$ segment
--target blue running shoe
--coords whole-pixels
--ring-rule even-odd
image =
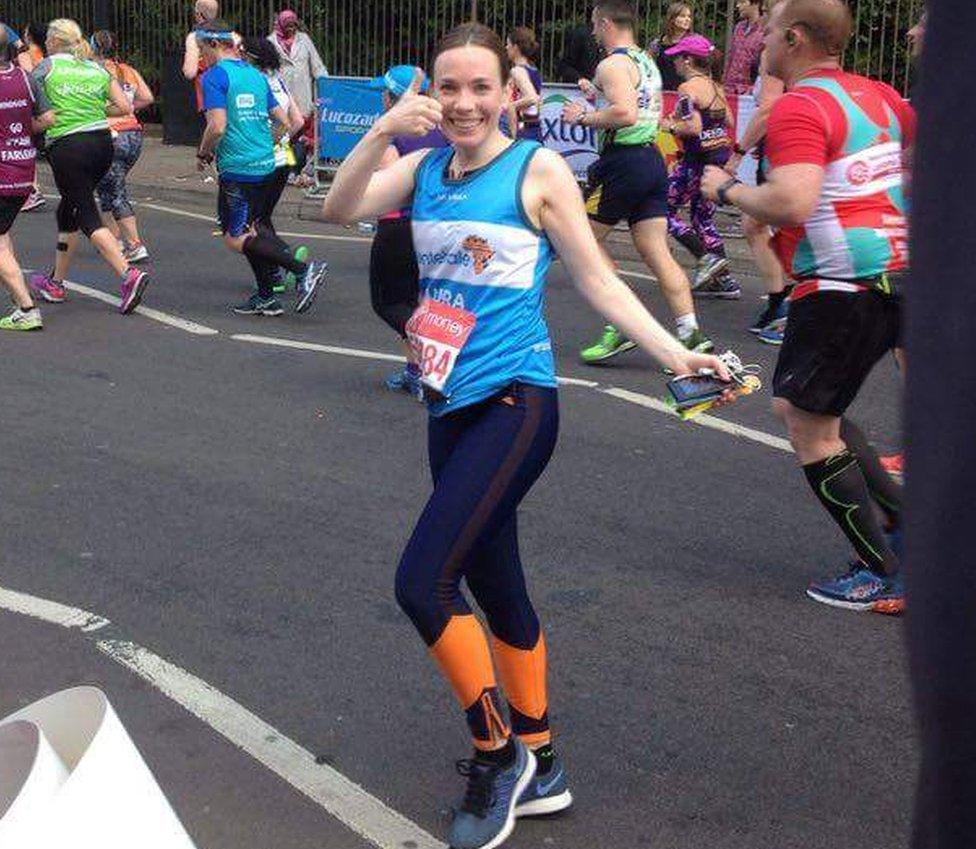
[[[867,569],[860,561],[852,563],[848,572],[834,579],[812,582],[806,592],[811,599],[829,605],[855,611],[867,611],[885,614],[898,614],[903,612],[905,608],[903,582],[900,574],[888,577],[879,576]]]
[[[766,344],[778,346],[782,345],[785,333],[785,324],[778,326],[770,325],[762,330],[758,335],[758,340]]]
[[[787,299],[783,299],[774,310],[769,304],[761,311],[748,330],[757,335],[768,328],[777,327],[782,327],[788,318],[789,302]]]
[[[403,392],[420,401],[424,401],[423,387],[421,381],[421,372],[416,365],[408,364],[388,377],[385,381],[385,385],[390,391]]]
[[[467,778],[467,787],[464,799],[456,814],[449,833],[450,849],[492,849],[502,844],[514,830],[516,802],[532,781],[536,770],[535,755],[519,740],[513,737],[516,753],[515,762],[510,767],[500,767],[474,759],[457,761],[458,773]]]
[[[534,816],[552,814],[566,809],[572,804],[573,798],[568,788],[565,770],[561,758],[556,754],[551,769],[544,775],[536,774],[518,800],[515,810],[516,817]]]
[[[308,262],[306,273],[296,280],[295,286],[297,298],[294,309],[296,313],[304,313],[309,309],[316,294],[317,290],[327,271],[328,267],[325,262]]]
[[[235,313],[242,315],[250,315],[279,316],[283,314],[283,309],[280,303],[276,298],[272,297],[266,299],[254,292],[244,303],[237,305],[232,308]]]

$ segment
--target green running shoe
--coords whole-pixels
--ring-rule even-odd
[[[626,338],[613,325],[606,325],[603,334],[597,343],[580,351],[580,357],[585,364],[598,364],[619,354],[630,350],[636,347],[636,343]]]
[[[714,349],[714,345],[712,341],[704,335],[700,329],[696,328],[689,337],[681,341],[687,349],[696,353],[711,353]]]
[[[274,290],[277,294],[286,290],[294,290],[296,285],[296,275],[292,272],[287,272],[284,277],[284,282],[280,289],[276,286]],[[293,254],[296,260],[303,263],[307,263],[309,252],[307,246],[300,245],[295,248]]]
[[[682,345],[689,350],[698,353],[711,353],[714,349],[714,345],[712,341],[705,336],[698,327],[686,339],[680,340]],[[671,369],[663,366],[662,371],[665,375],[673,376],[676,373]]]
[[[27,310],[17,308],[9,315],[0,318],[0,330],[23,331],[39,330],[43,328],[43,324],[40,311],[37,307]]]

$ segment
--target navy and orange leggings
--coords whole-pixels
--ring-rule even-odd
[[[545,644],[538,619],[528,596],[518,549],[516,508],[547,465],[555,445],[558,428],[557,390],[516,383],[492,398],[453,413],[429,418],[428,447],[434,488],[402,556],[396,575],[396,600],[416,626],[465,711],[476,748],[493,749],[514,732],[532,747],[549,743]],[[490,634],[484,632],[461,591],[462,578],[486,618]],[[509,705],[506,713],[499,691],[499,681]]]

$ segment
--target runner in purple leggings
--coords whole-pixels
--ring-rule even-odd
[[[728,275],[729,264],[722,239],[715,225],[716,205],[701,194],[700,187],[702,174],[706,165],[724,165],[731,154],[733,144],[730,132],[732,116],[722,88],[715,83],[710,72],[714,47],[704,36],[692,35],[684,38],[665,52],[675,57],[675,66],[685,80],[679,87],[679,102],[666,127],[683,140],[684,156],[671,173],[668,190],[668,233],[690,251],[699,262],[692,291],[695,296],[728,299],[740,297],[740,288]],[[690,224],[681,218],[680,209],[687,204],[690,210]]]

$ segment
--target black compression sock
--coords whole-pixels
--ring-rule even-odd
[[[845,417],[841,419],[840,434],[848,449],[857,459],[871,495],[884,512],[890,524],[896,528],[900,525],[900,517],[902,506],[902,489],[884,469],[876,452],[868,442],[865,436],[858,426]]]
[[[298,275],[304,275],[307,269],[307,265],[299,261],[288,251],[275,244],[274,240],[259,232],[258,234],[247,237],[243,244],[243,253],[248,256],[259,260],[263,260],[282,267]]]
[[[516,750],[514,739],[509,738],[505,745],[498,749],[488,751],[480,750],[476,750],[475,755],[475,759],[483,763],[489,764],[493,766],[506,767],[510,766],[514,763],[516,756]]]
[[[784,288],[784,291],[769,293],[768,298],[768,311],[771,313],[775,313],[776,311],[789,294],[789,289]]]
[[[893,574],[898,571],[898,561],[887,542],[873,508],[865,479],[855,455],[846,449],[823,460],[804,465],[803,469],[808,481],[820,501],[841,528],[861,559],[871,571],[881,575]]]
[[[676,240],[692,254],[696,259],[700,259],[706,252],[704,247],[699,237],[693,231],[686,234],[675,236]]]
[[[546,744],[541,746],[533,751],[537,761],[537,775],[545,775],[552,769],[554,762],[555,754],[551,744]]]

